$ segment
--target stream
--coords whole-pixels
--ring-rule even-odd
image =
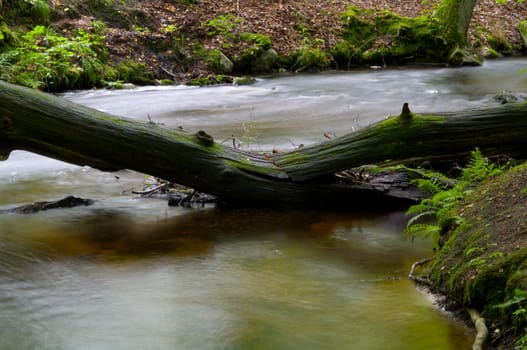
[[[404,212],[346,212],[258,209],[224,209],[208,206],[198,209],[168,207],[165,200],[140,198],[129,191],[140,188],[147,176],[126,169],[112,174],[73,165],[21,151],[13,151],[8,160],[0,163],[0,209],[72,195],[97,200],[93,206],[51,210],[29,215],[0,215],[0,349],[63,349],[347,349],[454,350],[471,348],[474,332],[439,308],[433,297],[419,289],[406,278],[412,262],[432,255],[433,243],[424,237],[412,240],[401,235],[407,222]],[[206,87],[143,87],[131,90],[95,90],[65,93],[64,98],[117,115],[196,131],[201,129],[230,146],[234,139],[240,147],[252,150],[291,149],[344,134],[400,112],[402,102],[409,102],[411,110],[420,113],[460,110],[492,103],[493,94],[502,90],[526,92],[527,77],[518,72],[527,65],[527,59],[488,60],[481,68],[393,69],[259,77],[254,85]]]

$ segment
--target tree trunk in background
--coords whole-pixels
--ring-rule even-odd
[[[467,42],[468,29],[472,18],[474,8],[476,5],[477,0],[442,0],[435,16],[443,23],[445,30],[444,34],[449,42],[455,42],[460,44],[460,46],[464,46]]]
[[[403,113],[344,136],[320,144],[281,154],[258,154],[246,152],[219,144],[203,131],[192,133],[167,128],[157,124],[123,119],[38,91],[0,82],[0,155],[5,157],[14,149],[26,150],[79,165],[86,165],[105,170],[131,169],[190,187],[219,197],[227,202],[236,204],[266,206],[309,206],[332,205],[361,207],[369,202],[381,206],[393,199],[420,199],[421,194],[408,184],[410,178],[397,174],[374,179],[358,177],[356,181],[337,172],[368,164],[397,164],[435,160],[454,160],[465,157],[477,146],[485,155],[506,154],[520,158],[527,158],[527,103],[498,105],[446,115],[419,116],[403,108]]]

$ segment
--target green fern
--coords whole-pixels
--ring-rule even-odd
[[[418,179],[414,180],[414,183],[424,192],[430,195],[433,195],[444,190],[446,188],[442,184],[438,182],[436,178],[420,178],[422,179]]]
[[[485,157],[482,154],[478,147],[475,150],[471,152],[471,158],[466,166],[463,170],[461,177],[462,180],[470,184],[478,183],[490,177],[500,174],[503,171]]]
[[[420,224],[413,224],[413,225],[409,227],[405,230],[405,234],[412,237],[419,236],[430,237],[437,238],[440,232],[440,228],[438,225]]]
[[[471,158],[467,165],[463,170],[459,180],[452,180],[445,177],[441,174],[424,172],[418,173],[423,177],[414,181],[421,190],[431,196],[424,199],[419,203],[410,207],[407,211],[407,215],[412,215],[408,222],[405,234],[414,236],[418,235],[433,236],[439,233],[443,224],[453,221],[459,225],[464,222],[463,218],[457,216],[456,209],[459,204],[471,191],[467,187],[473,186],[488,178],[500,174],[502,170],[483,156],[480,150],[477,147],[471,154]],[[426,217],[433,217],[437,224],[424,224],[419,222]]]
[[[427,217],[435,217],[436,212],[433,210],[426,210],[428,211],[423,211],[416,215],[410,218],[407,224],[407,228],[413,225],[420,220]]]

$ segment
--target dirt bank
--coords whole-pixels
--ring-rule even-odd
[[[523,164],[496,177],[488,179],[473,189],[467,188],[468,194],[452,215],[449,228],[440,238],[441,247],[431,266],[428,276],[440,292],[449,295],[455,302],[457,308],[471,307],[479,310],[486,319],[489,330],[489,349],[527,349],[527,341],[525,329],[527,319],[527,164]]]
[[[128,59],[143,62],[160,78],[175,79],[181,82],[200,75],[207,74],[210,70],[197,55],[197,45],[206,50],[218,49],[226,52],[228,56],[240,54],[244,49],[244,45],[230,45],[221,39],[221,35],[212,35],[211,25],[232,15],[229,20],[223,22],[226,36],[229,31],[258,33],[268,36],[271,40],[273,49],[282,55],[287,55],[308,45],[317,45],[323,48],[332,48],[340,39],[342,28],[341,13],[350,5],[372,9],[377,12],[388,9],[400,15],[413,17],[431,10],[438,1],[423,1],[419,0],[397,1],[388,0],[374,1],[343,0],[321,1],[286,0],[267,0],[219,1],[215,0],[179,1],[148,0],[144,1],[128,0],[124,6],[116,2],[101,2],[99,7],[80,5],[74,0],[58,1],[53,2],[53,23],[65,31],[84,26],[92,20],[102,20],[107,26],[105,33],[111,61],[116,62]],[[485,44],[488,35],[508,40],[518,54],[524,47],[516,26],[519,21],[527,18],[527,5],[513,1],[498,5],[494,0],[480,0],[475,10],[470,32],[471,41]],[[235,27],[227,29],[233,23]]]

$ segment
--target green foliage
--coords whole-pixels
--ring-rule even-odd
[[[207,22],[201,24],[208,29],[208,34],[215,37],[221,45],[222,51],[226,53],[233,53],[231,48],[236,48],[242,54],[233,54],[229,56],[234,64],[233,69],[239,73],[246,73],[252,71],[253,66],[258,59],[260,59],[262,54],[271,49],[272,45],[271,39],[267,36],[262,34],[246,32],[241,33],[241,28],[243,24],[243,19],[232,14],[218,16]],[[213,52],[212,56],[208,55],[201,55],[205,58],[207,66],[222,74],[224,69],[217,71],[218,65],[214,63],[219,61]]]
[[[513,325],[521,327],[527,325],[527,291],[519,289],[515,289],[512,295],[504,302],[500,304],[494,306],[494,308],[506,310],[504,311],[511,315],[511,320]],[[523,340],[523,345],[527,345],[526,339]]]
[[[226,15],[221,15],[206,22],[202,24],[202,25],[210,29],[209,30],[208,34],[212,36],[218,35],[224,38],[229,39],[233,39],[236,37],[235,30],[244,20],[240,17],[235,16],[230,13]]]
[[[262,34],[252,33],[242,33],[240,37],[241,40],[250,44],[254,44],[255,48],[262,50],[267,50],[271,48],[272,44],[271,39],[267,36]]]
[[[50,15],[51,11],[46,1],[44,0],[25,0],[28,2],[32,5],[33,19],[38,23],[46,24],[49,23]]]
[[[266,72],[272,69],[276,62],[276,52],[271,51],[272,43],[270,38],[265,35],[254,33],[242,33],[239,38],[240,41],[239,46],[244,48],[242,54],[233,56],[234,69],[239,73],[262,72]]]
[[[479,149],[476,148],[471,154],[471,158],[457,181],[447,179],[441,174],[433,172],[426,174],[423,178],[415,180],[415,182],[421,190],[430,195],[430,197],[424,199],[419,203],[410,207],[407,211],[407,215],[412,215],[408,222],[405,233],[408,235],[419,235],[432,236],[437,238],[437,234],[441,231],[441,227],[445,225],[454,223],[458,226],[464,223],[464,219],[460,217],[456,214],[456,209],[460,202],[470,192],[467,188],[499,174],[503,171],[483,156]],[[424,217],[430,217],[436,220],[432,224],[422,224],[421,222]],[[472,254],[474,250],[469,250],[466,255]],[[481,261],[475,261],[474,264],[479,264]],[[455,184],[453,187],[449,184]]]
[[[186,83],[188,84],[186,85],[193,86],[207,86],[211,85],[228,84],[232,84],[234,79],[230,76],[219,74],[217,75],[212,75],[195,78]]]
[[[360,64],[366,63],[371,64],[392,64],[405,63],[409,60],[423,59],[434,60],[445,58],[450,50],[450,44],[444,39],[439,20],[431,16],[420,16],[413,18],[403,17],[389,11],[383,11],[374,15],[370,11],[351,6],[340,15],[343,23],[343,38],[348,45],[340,44],[334,51],[335,60],[339,65],[355,63]]]
[[[2,22],[0,17],[0,52],[4,51],[7,47],[15,43],[16,40],[15,35],[10,29],[5,22]]]
[[[440,231],[440,227],[436,225],[422,224],[414,224],[406,228],[405,233],[406,235],[414,237],[414,236],[431,237],[436,237],[439,235]]]
[[[487,41],[490,47],[491,48],[500,53],[506,54],[510,54],[510,53],[512,49],[512,45],[508,42],[507,38],[503,35],[497,34],[499,35],[488,35],[487,37]]]
[[[72,34],[73,38],[69,39],[59,34],[52,28],[39,25],[19,37],[18,46],[12,50],[0,54],[0,67],[6,80],[18,84],[50,91],[56,91],[95,86],[98,82],[99,78],[104,72],[104,61],[106,57],[104,42],[104,37],[101,33],[100,23],[90,32],[79,30]]]
[[[147,66],[141,62],[137,62],[133,60],[125,60],[120,62],[115,68],[115,76],[113,80],[120,80],[131,83],[141,85],[147,85],[155,83],[155,78],[152,72],[148,70]]]
[[[331,50],[331,54],[333,58],[338,64],[343,66],[350,67],[353,63],[361,60],[362,54],[361,50],[357,47],[348,41],[341,41],[336,44]]]
[[[297,53],[296,67],[298,67],[295,71],[313,70],[317,70],[325,68],[329,66],[330,59],[327,53],[321,49],[317,47],[305,47]]]
[[[462,172],[461,179],[470,185],[471,184],[476,184],[490,177],[496,176],[502,173],[502,169],[498,168],[495,164],[490,162],[488,159],[483,156],[480,150],[477,148],[471,152],[471,157],[467,165]]]
[[[222,74],[225,73],[225,68],[222,62],[223,53],[219,50],[210,50],[203,53],[203,58],[207,67],[214,71],[214,72]]]

